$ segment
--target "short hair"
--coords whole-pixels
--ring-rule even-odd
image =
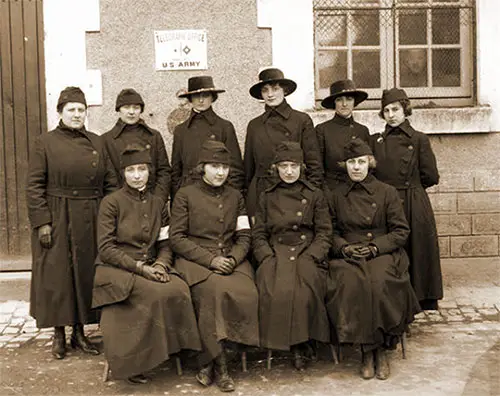
[[[195,168],[193,168],[193,174],[200,176],[202,176],[205,174],[204,167],[207,163],[208,162],[203,162],[198,164],[197,164]],[[231,172],[231,166],[229,166],[229,175]],[[227,183],[227,180],[226,181]]]
[[[404,99],[397,101],[402,105],[405,117],[406,116],[411,116],[412,114],[412,108],[411,103],[409,99]],[[379,112],[379,117],[383,119],[385,119],[384,116],[384,108],[380,108],[382,109]]]
[[[372,155],[368,155],[368,163],[369,169],[375,169],[377,164],[375,157]],[[346,169],[346,161],[339,161],[338,164],[341,168]]]

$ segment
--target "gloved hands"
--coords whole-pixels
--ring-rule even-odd
[[[368,259],[376,257],[378,253],[378,250],[375,245],[365,244],[350,244],[342,247],[342,252],[345,257],[357,259]]]
[[[40,226],[38,229],[38,235],[39,241],[42,247],[46,249],[50,249],[52,246],[52,238],[51,234],[52,232],[52,228],[50,224],[45,224],[47,225]]]
[[[233,258],[220,256],[216,256],[211,262],[209,268],[213,270],[213,272],[223,275],[228,275],[232,273],[235,266],[236,266],[236,262]]]

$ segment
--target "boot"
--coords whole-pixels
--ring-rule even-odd
[[[139,384],[145,384],[149,383],[150,379],[142,374],[140,374],[127,378],[127,382],[130,384],[134,385]]]
[[[99,355],[100,352],[98,350],[88,339],[89,338],[85,337],[82,324],[73,324],[73,330],[71,338],[71,344],[72,348],[81,350],[85,353],[93,355]]]
[[[215,360],[215,378],[216,384],[221,392],[231,392],[235,390],[235,386],[234,381],[230,376],[227,369],[227,359],[224,350]]]
[[[293,362],[294,367],[298,370],[301,371],[305,370],[305,360],[298,346],[295,346],[291,348],[294,355]]]
[[[199,372],[196,375],[196,380],[201,384],[205,386],[209,386],[213,383],[214,373],[213,361],[210,362],[210,363],[201,368]]]
[[[374,357],[374,353],[371,349],[370,351],[362,353],[362,358],[361,377],[364,379],[372,379],[375,375]]]
[[[377,379],[384,380],[386,380],[390,375],[390,369],[389,362],[386,351],[382,348],[378,348],[375,353],[375,359],[376,375]]]
[[[62,359],[65,357],[66,349],[65,328],[62,326],[56,326],[54,329],[54,333],[51,353],[55,359]]]

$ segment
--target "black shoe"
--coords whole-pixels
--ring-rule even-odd
[[[139,374],[128,378],[127,381],[129,383],[134,385],[139,384],[146,384],[150,382],[150,379],[142,374]]]
[[[54,358],[59,360],[64,359],[66,352],[66,347],[65,330],[63,326],[59,326],[54,328],[54,333],[51,352]]]
[[[362,353],[362,366],[360,371],[361,373],[361,377],[364,379],[372,379],[375,375],[374,356],[374,352],[370,350],[371,351],[365,352],[367,353]]]
[[[205,366],[197,373],[195,377],[198,382],[204,386],[209,387],[213,382],[214,373],[213,368],[213,362],[210,362],[209,364]]]
[[[73,331],[70,342],[72,348],[81,350],[85,353],[93,355],[99,355],[100,353],[98,349],[92,344],[84,334],[83,329],[83,325],[79,324],[73,326]]]

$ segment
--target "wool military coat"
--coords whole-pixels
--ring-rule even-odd
[[[39,328],[92,322],[97,318],[90,314],[94,273],[94,263],[97,253],[96,233],[97,229],[96,221],[99,203],[104,195],[116,188],[116,177],[100,137],[84,129],[74,130],[64,125],[61,121],[56,129],[40,136],[36,140],[34,150],[30,158],[27,187],[28,216],[32,227],[32,244],[33,266],[30,303],[30,313],[36,320]],[[38,227],[51,224],[53,245],[49,250],[40,245],[38,237]]]
[[[332,192],[339,183],[348,179],[345,169],[339,166],[339,162],[344,160],[344,148],[350,140],[358,138],[369,144],[369,132],[367,127],[354,121],[353,117],[346,118],[336,115],[332,119],[317,125],[315,128],[324,171],[324,188],[329,188]]]
[[[121,155],[125,148],[130,144],[138,144],[149,150],[152,162],[151,166],[152,170],[149,177],[148,184],[148,189],[167,202],[170,193],[171,177],[171,169],[163,138],[158,131],[148,126],[144,120],[140,119],[139,122],[133,125],[128,125],[119,119],[113,128],[109,131],[102,135],[108,153],[118,178],[119,186],[123,186],[125,182],[123,174],[121,159]]]
[[[201,147],[206,140],[212,140],[219,141],[225,144],[230,153],[230,171],[227,183],[239,191],[243,188],[244,180],[244,173],[240,147],[238,142],[233,124],[229,121],[222,118],[215,113],[211,106],[208,110],[198,113],[193,110],[187,120],[175,128],[172,152],[172,190],[171,195],[173,199],[178,189],[181,187],[192,183],[200,177],[193,170],[197,166]]]
[[[259,310],[261,341],[261,346],[272,349],[287,350],[292,346],[313,339],[323,342],[329,342],[329,326],[324,301],[324,289],[326,273],[320,268],[329,250],[332,230],[328,207],[322,191],[305,181],[299,180],[292,184],[279,182],[261,194],[252,232],[253,238],[253,253],[259,264],[256,275],[256,281],[259,292]]]
[[[419,301],[430,300],[431,309],[436,309],[436,300],[443,298],[442,280],[437,230],[433,211],[429,198],[425,189],[439,183],[439,175],[435,158],[428,136],[412,128],[407,119],[399,127],[393,128],[387,126],[385,131],[372,137],[372,147],[377,163],[375,174],[378,179],[395,187],[404,205],[405,212],[411,231],[406,247],[410,260],[410,274],[413,285]]]
[[[254,217],[259,196],[263,191],[275,184],[276,180],[275,173],[271,168],[275,158],[275,149],[283,141],[298,141],[303,149],[306,168],[305,178],[316,187],[321,187],[323,176],[323,172],[321,164],[321,157],[316,136],[311,118],[305,113],[295,110],[284,100],[281,104],[274,108],[266,106],[263,114],[250,121],[247,128],[244,157],[245,175],[245,186],[247,190],[247,203],[249,215]]]

